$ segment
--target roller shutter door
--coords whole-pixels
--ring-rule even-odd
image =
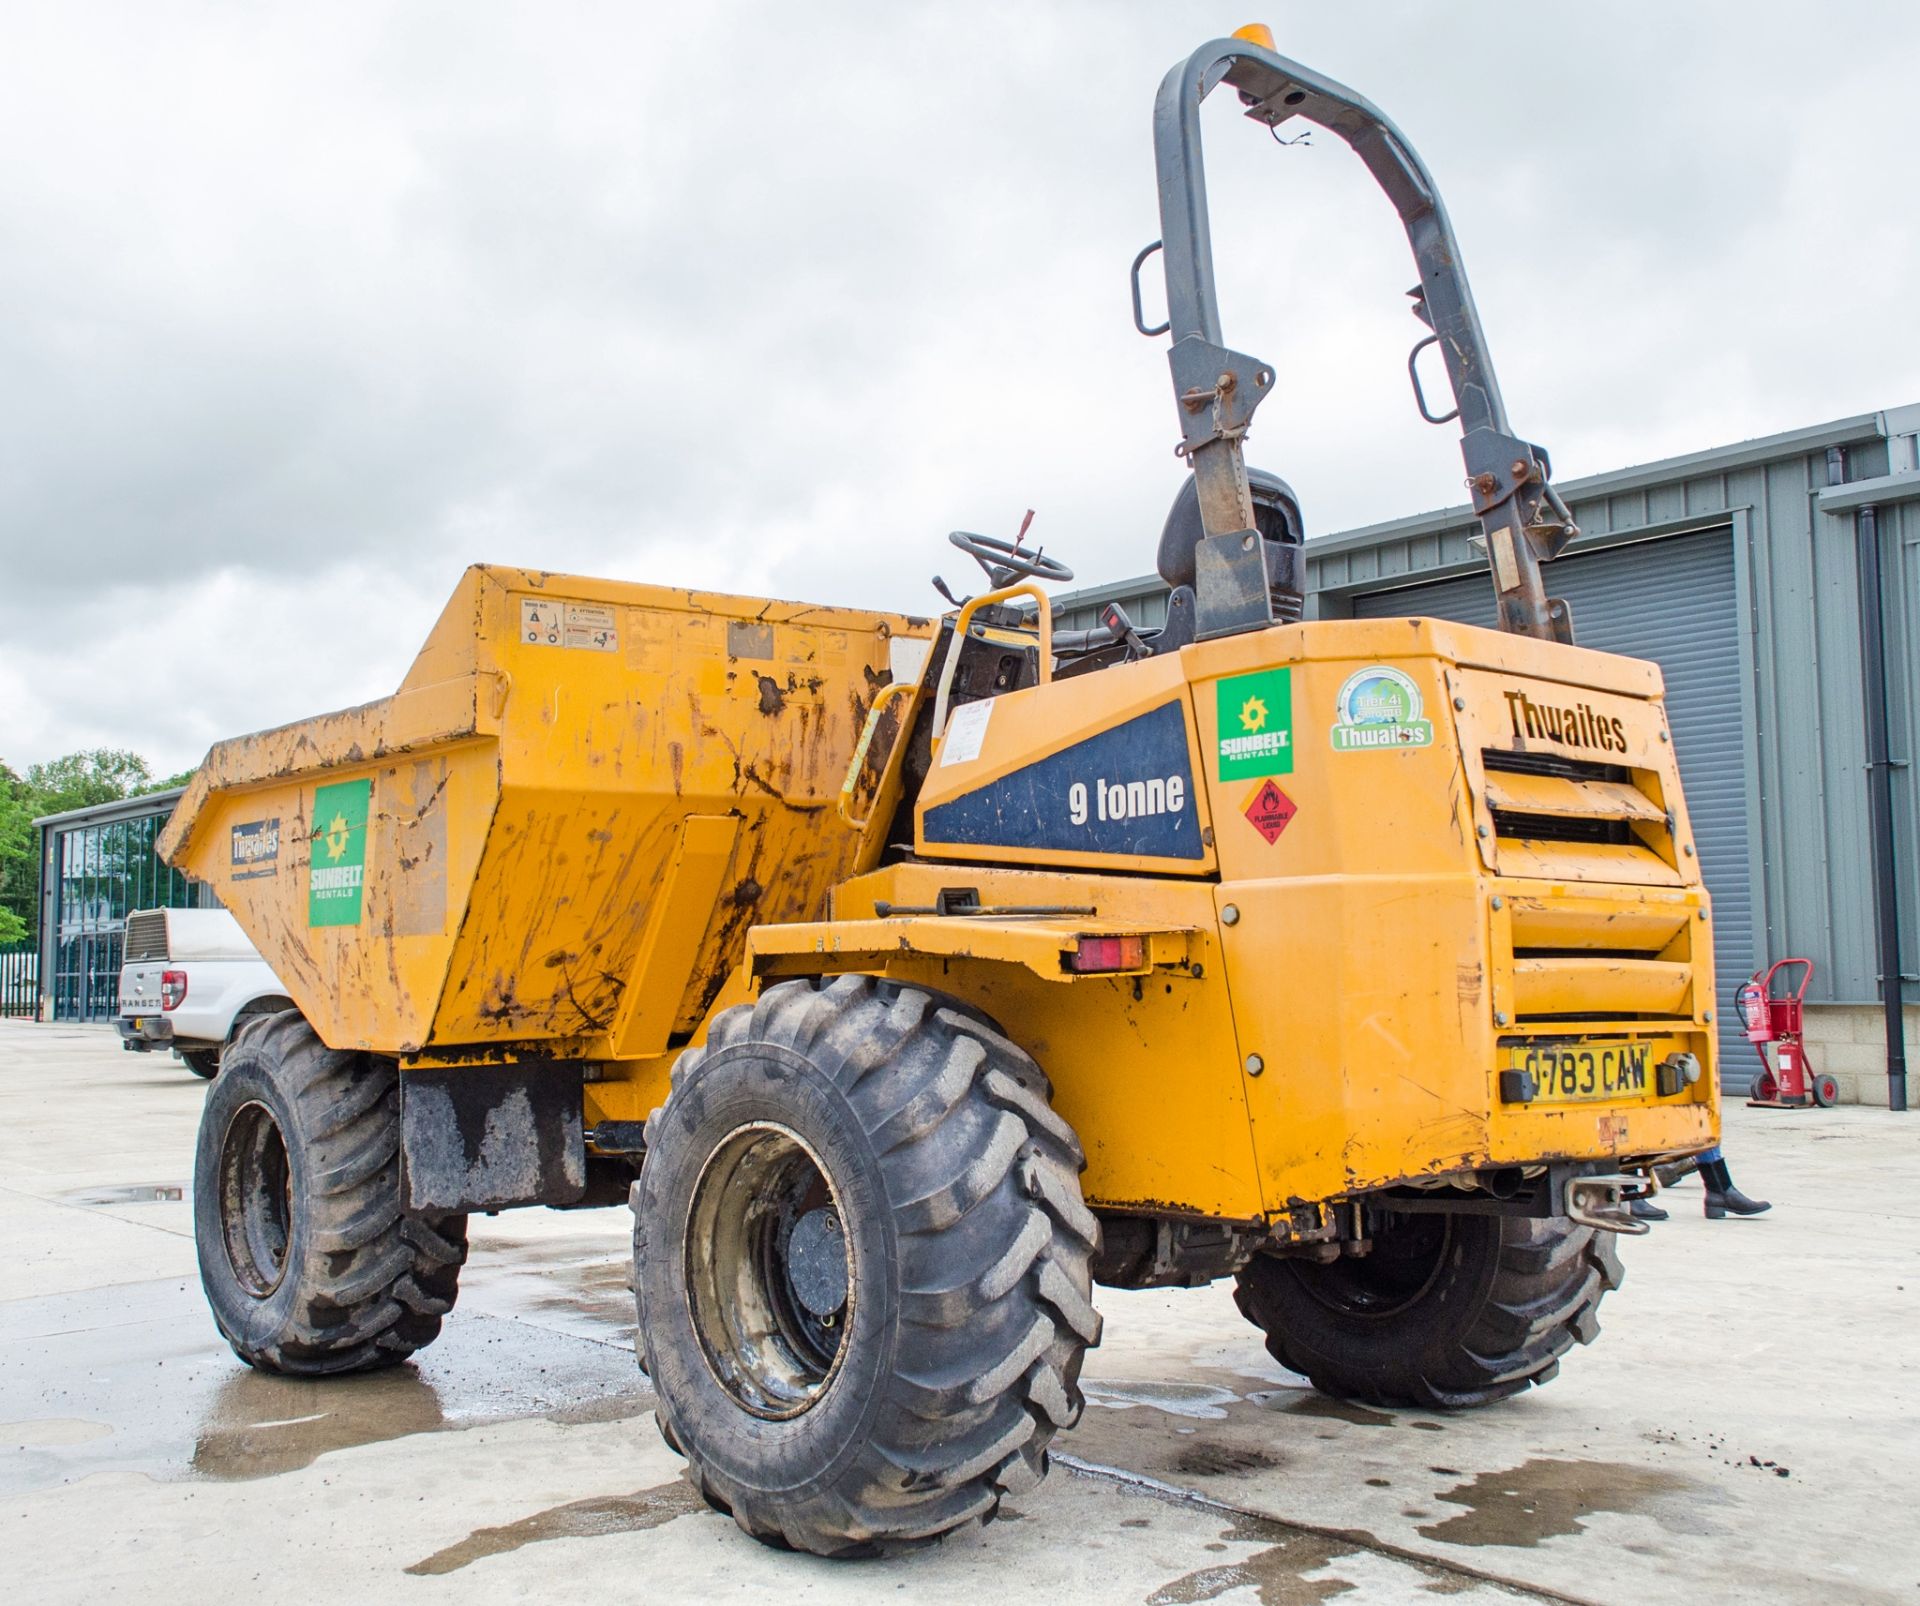
[[[1548,591],[1570,602],[1581,645],[1651,659],[1662,666],[1685,790],[1705,879],[1715,906],[1715,948],[1723,1084],[1727,1092],[1744,1092],[1756,1058],[1738,1027],[1733,991],[1755,968],[1743,721],[1740,696],[1737,610],[1731,530],[1721,529],[1563,558],[1547,568]],[[1496,622],[1491,577],[1478,574],[1355,597],[1355,617],[1432,616],[1489,627]]]

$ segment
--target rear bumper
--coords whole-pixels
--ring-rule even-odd
[[[162,1015],[124,1015],[117,1018],[115,1024],[125,1050],[143,1052],[171,1046],[173,1037],[173,1023]]]

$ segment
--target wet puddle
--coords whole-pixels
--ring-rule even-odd
[[[637,1325],[630,1283],[630,1253],[604,1234],[578,1233],[494,1246],[472,1259],[462,1273],[462,1300],[475,1299],[495,1313],[631,1350]]]
[[[509,1524],[476,1529],[467,1537],[404,1569],[411,1575],[439,1575],[453,1572],[485,1558],[515,1551],[529,1544],[566,1538],[589,1538],[636,1532],[658,1527],[679,1517],[710,1510],[688,1483],[677,1481],[622,1496],[591,1498],[543,1510]]]
[[[1690,1479],[1658,1469],[1607,1462],[1583,1462],[1535,1458],[1507,1471],[1483,1473],[1433,1494],[1433,1501],[1467,1508],[1459,1514],[1419,1528],[1421,1537],[1462,1546],[1534,1547],[1552,1538],[1585,1532],[1587,1518],[1599,1513],[1642,1514],[1676,1533],[1704,1534],[1716,1531],[1701,1507],[1724,1502],[1725,1496]],[[1450,1469],[1433,1468],[1441,1476],[1465,1476]]]
[[[1146,1407],[1179,1417],[1200,1420],[1226,1420],[1228,1407],[1240,1403],[1242,1396],[1232,1390],[1208,1385],[1155,1382],[1103,1382],[1083,1381],[1082,1387],[1089,1404],[1115,1410]]]
[[[1219,1382],[1182,1382],[1098,1379],[1082,1381],[1090,1408],[1060,1446],[1105,1464],[1125,1466],[1178,1483],[1247,1478],[1302,1465],[1314,1454],[1307,1441],[1342,1439],[1358,1429],[1444,1430],[1439,1423],[1321,1395],[1309,1387],[1265,1387],[1242,1393]],[[1209,1484],[1212,1492],[1225,1493],[1218,1484]],[[1166,1418],[1184,1419],[1181,1425],[1167,1423]]]
[[[1358,1426],[1391,1427],[1398,1425],[1398,1418],[1392,1413],[1308,1391],[1274,1391],[1251,1396],[1255,1402],[1292,1416],[1340,1421]]]
[[[623,1263],[608,1264],[604,1237],[590,1263],[571,1245],[550,1265],[541,1244],[505,1252],[497,1269],[491,1247],[478,1252],[440,1339],[405,1365],[378,1372],[333,1379],[293,1379],[250,1370],[221,1341],[195,1279],[173,1279],[6,1302],[0,1315],[0,1493],[48,1487],[107,1470],[130,1470],[161,1478],[261,1479],[307,1466],[324,1453],[417,1434],[529,1417],[575,1422],[625,1419],[651,1409],[652,1395],[634,1360]]]
[[[1262,1606],[1308,1606],[1357,1591],[1361,1584],[1338,1575],[1339,1562],[1372,1552],[1366,1537],[1323,1534],[1251,1515],[1236,1515],[1219,1536],[1223,1550],[1234,1544],[1258,1544],[1265,1547],[1241,1558],[1197,1569],[1166,1584],[1147,1597],[1147,1606],[1184,1606],[1218,1599],[1234,1591],[1251,1589]],[[1479,1588],[1480,1580],[1397,1554],[1393,1560],[1419,1579],[1419,1594],[1458,1595]],[[1332,1577],[1309,1576],[1332,1570]]]
[[[189,1189],[186,1183],[157,1183],[91,1187],[69,1191],[53,1196],[57,1202],[85,1206],[104,1206],[161,1202],[182,1202],[188,1197]]]

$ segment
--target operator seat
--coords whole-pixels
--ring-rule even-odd
[[[1108,606],[1109,621],[1088,630],[1056,631],[1053,637],[1057,676],[1087,673],[1142,656],[1176,651],[1195,640],[1195,548],[1204,535],[1195,482],[1190,475],[1172,504],[1160,537],[1157,571],[1171,589],[1166,622],[1160,630],[1135,632],[1116,603]],[[1294,623],[1303,615],[1305,587],[1303,523],[1296,495],[1284,481],[1259,469],[1247,470],[1258,532],[1271,546],[1268,556],[1275,620]]]
[[[1275,618],[1288,623],[1300,619],[1304,607],[1305,579],[1303,522],[1297,497],[1287,482],[1265,471],[1249,468],[1247,474],[1259,534],[1274,548],[1268,554]],[[1190,475],[1172,503],[1160,540],[1156,565],[1161,578],[1175,591],[1195,585],[1197,545],[1204,536],[1195,481]]]

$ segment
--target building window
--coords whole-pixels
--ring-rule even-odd
[[[164,907],[192,907],[207,901],[197,883],[159,860],[153,848],[170,810],[130,818],[53,827],[55,839],[50,861],[54,880],[51,995],[54,1020],[95,1021],[111,1019],[117,1012],[123,933],[127,915],[135,910]]]

